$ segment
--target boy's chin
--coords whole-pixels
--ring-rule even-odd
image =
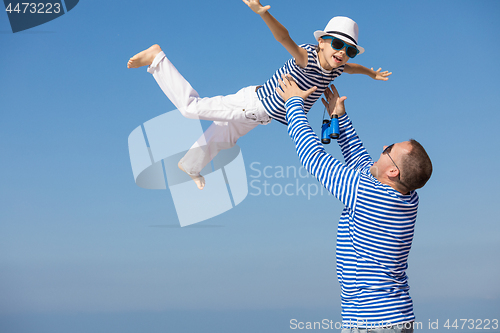
[[[339,63],[335,62],[332,64],[331,65],[334,69],[338,68],[346,64],[347,62],[346,60],[345,62],[341,62]]]

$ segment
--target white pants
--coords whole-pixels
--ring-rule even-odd
[[[217,154],[221,150],[233,147],[238,139],[260,124],[268,124],[271,120],[257,96],[256,91],[256,86],[252,86],[241,89],[235,94],[224,96],[217,96],[209,98],[200,98],[198,94],[177,70],[166,57],[164,53],[160,52],[148,68],[148,72],[152,74],[162,90],[185,118],[208,120],[213,120],[212,124],[191,148],[180,161],[185,171],[191,174],[198,174]]]

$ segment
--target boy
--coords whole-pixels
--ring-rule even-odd
[[[349,59],[364,52],[363,48],[357,44],[358,36],[358,25],[352,20],[345,17],[334,17],[327,25],[324,31],[316,31],[314,35],[319,44],[317,46],[309,44],[297,45],[290,37],[287,30],[268,11],[271,6],[262,6],[258,0],[243,0],[254,12],[260,15],[275,37],[293,57],[262,86],[250,86],[239,90],[236,94],[209,98],[200,98],[198,94],[169,61],[158,45],[154,45],[131,58],[128,63],[128,68],[136,68],[148,65],[148,70],[154,77],[166,95],[185,117],[194,119],[213,120],[212,124],[179,162],[178,166],[194,180],[199,189],[204,189],[205,181],[200,172],[216,155],[220,150],[230,148],[235,145],[238,139],[260,124],[267,125],[272,118],[286,125],[285,109],[283,100],[275,90],[282,75],[290,74],[298,84],[301,89],[305,90],[317,85],[317,90],[305,101],[306,113],[332,81],[344,71],[350,74],[365,74],[377,80],[386,80],[393,73],[377,71],[355,64],[346,64]]]

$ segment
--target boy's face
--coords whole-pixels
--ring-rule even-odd
[[[321,66],[326,70],[330,71],[341,66],[346,64],[349,59],[346,53],[346,47],[340,50],[336,50],[332,48],[331,43],[331,39],[327,39],[319,38],[319,49],[320,47],[319,57]],[[353,46],[355,45],[349,44]]]

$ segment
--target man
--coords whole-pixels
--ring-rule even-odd
[[[415,318],[406,273],[408,257],[412,242],[418,204],[418,196],[415,190],[425,185],[432,172],[432,164],[423,147],[414,140],[407,141],[385,146],[378,160],[374,163],[360,141],[345,111],[344,102],[346,97],[340,97],[334,86],[326,90],[323,101],[330,115],[337,114],[339,118],[340,134],[338,141],[345,160],[345,165],[327,153],[311,128],[303,110],[303,102],[315,89],[302,91],[290,77],[280,81],[282,91],[278,90],[285,103],[287,112],[288,132],[295,143],[297,153],[304,167],[319,180],[321,184],[345,205],[338,227],[336,255],[337,259],[337,275],[340,283],[343,324],[342,333],[353,332],[395,332],[412,332]]]

